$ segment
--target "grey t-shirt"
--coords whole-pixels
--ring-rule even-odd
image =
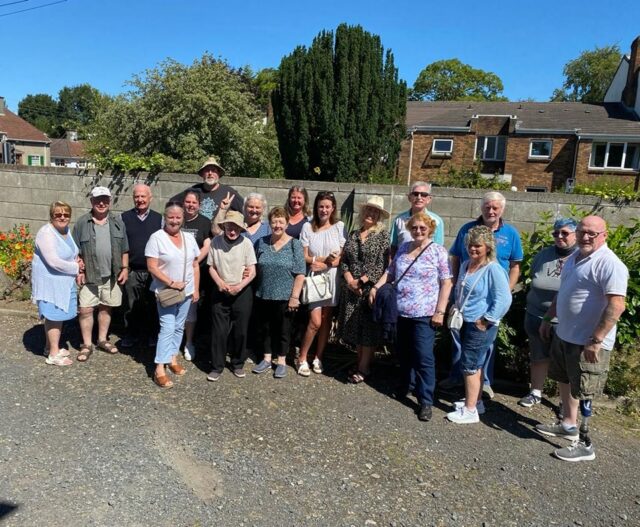
[[[96,254],[101,277],[106,278],[111,277],[112,259],[109,222],[107,221],[104,225],[94,224],[96,239]]]
[[[543,248],[534,258],[531,265],[531,276],[532,280],[527,299],[526,311],[531,315],[540,318],[544,316],[551,304],[556,294],[560,287],[560,275],[564,262],[570,255],[561,256],[554,246]]]

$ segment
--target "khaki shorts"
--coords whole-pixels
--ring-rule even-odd
[[[113,282],[109,277],[99,284],[87,284],[81,287],[78,295],[80,308],[95,307],[99,305],[103,305],[111,307],[119,307],[122,303],[122,294],[121,287],[114,278]]]
[[[570,385],[572,397],[576,399],[590,399],[598,395],[602,394],[607,378],[611,353],[611,350],[600,349],[598,354],[599,362],[595,363],[590,363],[584,360],[583,351],[583,345],[577,345],[564,341],[554,334],[550,350],[550,362],[548,376],[553,380]]]

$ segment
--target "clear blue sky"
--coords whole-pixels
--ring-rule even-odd
[[[169,57],[184,63],[190,63],[207,51],[226,60],[233,66],[250,65],[254,70],[278,66],[281,58],[300,44],[308,45],[321,29],[335,29],[339,23],[360,24],[367,30],[380,36],[384,47],[392,49],[401,77],[411,86],[420,71],[428,64],[441,59],[456,58],[475,67],[494,72],[503,80],[506,96],[513,100],[529,98],[546,101],[563,80],[563,65],[584,50],[616,43],[627,54],[631,41],[640,34],[640,0],[611,0],[595,3],[579,0],[525,2],[517,0],[476,1],[334,0],[231,1],[175,0],[68,0],[64,3],[3,17],[12,11],[43,5],[54,0],[30,0],[16,5],[0,7],[0,34],[2,45],[0,68],[0,96],[4,96],[10,109],[17,111],[18,102],[27,94],[46,93],[56,97],[61,87],[88,83],[109,94],[121,93],[127,80]],[[13,0],[0,0],[1,5]]]

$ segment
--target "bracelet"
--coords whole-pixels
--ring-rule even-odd
[[[311,262],[312,264],[315,263],[316,259],[316,256],[313,256],[312,258],[312,262]]]
[[[173,279],[168,286],[168,287],[172,287],[174,283]]]
[[[438,310],[433,314],[438,315],[444,315],[445,313],[445,311]]]
[[[543,321],[546,322],[551,322],[552,318],[549,316],[548,315],[544,315],[542,318]]]

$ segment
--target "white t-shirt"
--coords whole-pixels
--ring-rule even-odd
[[[608,246],[604,245],[589,256],[577,262],[578,250],[567,259],[561,271],[561,282],[556,301],[556,310],[558,321],[556,333],[563,341],[578,345],[586,345],[595,330],[608,303],[607,295],[615,295],[626,296],[628,277],[628,269]],[[616,331],[615,325],[603,340],[602,347],[610,351],[614,346]]]
[[[249,266],[257,264],[256,257],[253,245],[249,239],[243,236],[239,243],[229,244],[226,240],[224,234],[219,234],[212,239],[207,260],[207,264],[214,267],[216,271],[222,280],[229,285],[235,285],[241,282],[244,269]]]
[[[186,296],[192,295],[194,291],[193,261],[199,256],[199,249],[196,241],[192,234],[188,233],[183,233],[185,242],[183,248],[179,249],[170,239],[164,229],[161,229],[152,234],[145,248],[145,256],[150,257],[157,258],[159,270],[169,277],[172,281],[182,281],[184,270],[184,248],[187,252],[186,258],[185,293]],[[166,286],[154,278],[151,284],[150,288],[154,293]]]

